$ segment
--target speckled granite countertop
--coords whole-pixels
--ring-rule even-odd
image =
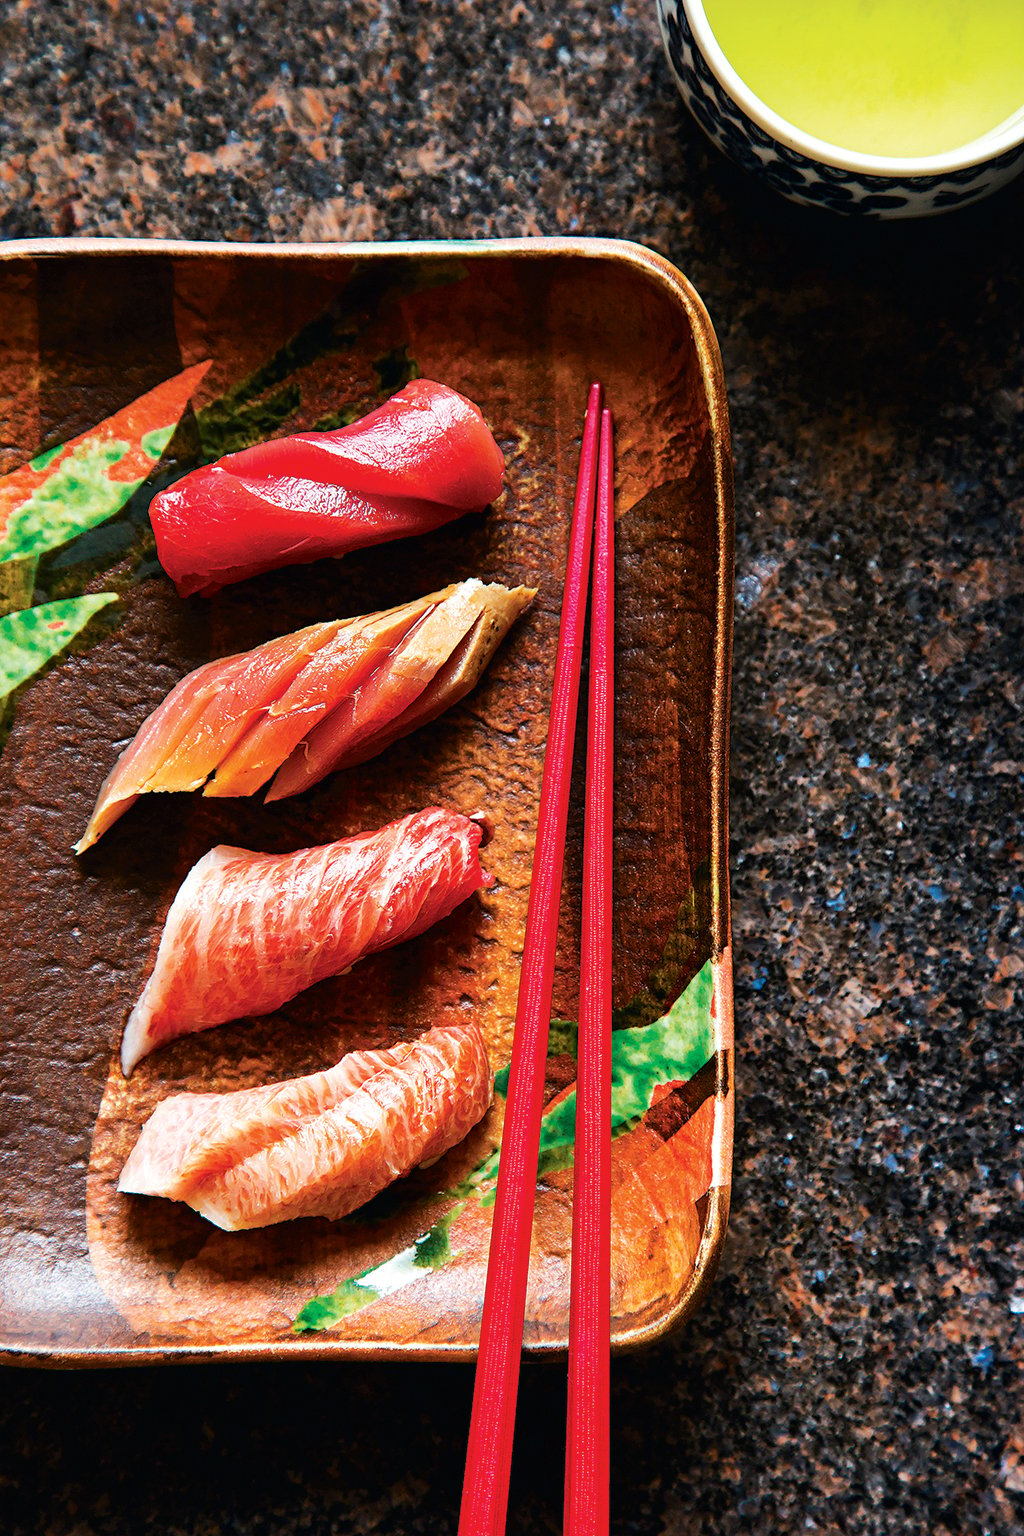
[[[1024,586],[1023,182],[976,209],[917,226],[854,226],[782,204],[708,150],[673,94],[649,3],[309,3],[20,4],[0,15],[0,235],[172,235],[245,239],[461,236],[580,232],[630,237],[658,248],[690,275],[708,305],[724,351],[736,448],[737,550],[732,837],[740,1107],[733,1223],[723,1272],[699,1316],[673,1344],[615,1364],[614,1528],[635,1533],[1008,1533],[1024,1529],[1019,1039],[1022,989],[1021,602]],[[305,1531],[453,1532],[472,1379],[463,1368],[287,1368],[0,1376],[0,1524],[7,1533],[288,1536]],[[562,1374],[538,1366],[525,1374],[511,1529],[560,1528]]]

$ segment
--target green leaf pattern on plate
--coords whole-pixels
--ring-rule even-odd
[[[5,698],[70,643],[83,629],[95,613],[117,600],[116,594],[103,593],[56,601],[4,616],[0,621],[0,699]]]
[[[114,593],[79,595],[30,608],[39,558],[114,517],[149,476],[173,436],[188,401],[211,365],[204,361],[167,380],[73,440],[43,452],[17,470],[0,478],[0,613],[7,616],[0,620],[0,699],[5,699],[69,644],[98,610],[117,600]]]
[[[646,1027],[615,1030],[612,1037],[612,1135],[621,1134],[631,1128],[650,1106],[655,1088],[667,1083],[689,1081],[710,1058],[714,1051],[713,1026],[710,1009],[714,978],[708,962],[663,1018]],[[572,1164],[576,1108],[575,1089],[546,1113],[541,1126],[539,1174]]]
[[[211,365],[202,362],[157,386],[71,441],[43,453],[18,470],[0,479],[0,563],[54,549],[116,514],[151,473],[173,435],[189,399]]]
[[[117,481],[110,479],[110,470],[122,462],[131,451],[130,443],[116,440],[98,443],[90,440],[82,444],[61,462],[44,482],[10,517],[0,552],[0,560],[38,554],[61,545],[82,532],[112,517],[122,508],[142,480]],[[149,459],[150,467],[157,461]]]

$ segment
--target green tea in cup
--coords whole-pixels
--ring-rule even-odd
[[[1024,0],[704,0],[704,11],[722,51],[741,79],[769,108],[806,133],[847,150],[896,158],[935,156],[965,145],[991,131],[1024,106]]]

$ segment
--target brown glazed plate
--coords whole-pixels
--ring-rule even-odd
[[[471,1358],[478,1334],[573,488],[588,383],[601,379],[617,421],[617,615],[613,1166],[613,1342],[622,1348],[652,1341],[690,1315],[713,1274],[727,1222],[732,1126],[732,1009],[728,905],[726,772],[732,589],[732,506],[727,415],[718,349],[705,310],[684,277],[652,252],[616,241],[555,239],[473,243],[269,247],[105,241],[14,242],[0,248],[0,1074],[0,1359],[63,1366],[216,1358]],[[375,759],[282,803],[145,795],[83,859],[72,854],[104,775],[145,716],[189,669],[312,622],[384,608],[469,576],[540,588],[475,691],[447,714]],[[188,868],[217,841],[276,852],[334,840],[432,803],[485,814],[493,833],[482,857],[495,882],[431,932],[304,993],[276,1014],[189,1037],[148,1058],[126,1083],[116,1056],[123,1024],[152,964],[166,909]],[[423,1030],[453,1008],[475,1011],[498,1071],[494,1107],[462,1145],[342,1221],[300,1220],[258,1231],[222,1233],[182,1204],[117,1194],[117,1177],[148,1113],[174,1090],[227,1090],[318,1070],[352,1048],[390,1044]],[[157,563],[146,510],[154,490],[195,464],[268,436],[355,419],[417,373],[451,385],[479,403],[507,457],[506,489],[493,507],[426,536],[259,577],[205,599],[180,600]],[[554,1353],[567,1346],[581,854],[581,765],[578,761],[565,882],[525,1336],[529,1352]]]

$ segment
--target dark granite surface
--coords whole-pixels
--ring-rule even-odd
[[[1022,980],[1021,601],[1024,590],[1024,341],[1021,318],[1024,181],[978,208],[920,225],[859,227],[785,205],[728,167],[703,142],[673,93],[649,3],[268,3],[11,3],[0,9],[0,235],[135,234],[255,239],[584,233],[629,236],[662,250],[696,282],[720,334],[730,392],[737,469],[737,580],[732,829],[740,1106],[733,1224],[723,1272],[699,1316],[676,1342],[614,1366],[614,1526],[640,1536],[683,1533],[1008,1533],[1024,1529],[1020,1033]],[[307,1367],[0,1375],[0,1528],[9,1533],[289,1536],[301,1532],[453,1532],[472,1378],[463,1368]],[[558,1368],[531,1367],[524,1382],[511,1530],[559,1528],[563,1386]]]

